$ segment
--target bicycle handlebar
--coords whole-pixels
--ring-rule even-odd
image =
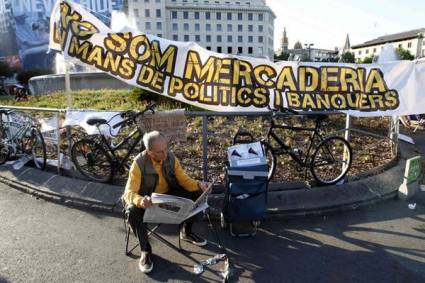
[[[136,118],[140,116],[145,114],[147,111],[151,111],[153,115],[155,113],[154,108],[156,105],[156,103],[154,102],[152,103],[145,107],[146,108],[142,111],[137,112],[131,111],[124,112],[121,116],[124,117],[128,116],[128,118],[127,118],[122,121],[118,123],[111,127],[114,129],[124,124],[126,124],[131,121],[131,122],[135,122]]]

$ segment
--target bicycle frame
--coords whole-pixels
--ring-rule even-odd
[[[104,135],[101,135],[103,145],[106,147],[108,153],[111,156],[114,166],[121,167],[125,165],[131,154],[137,145],[142,139],[143,136],[141,132],[138,128],[136,128],[127,136],[115,146],[111,146],[110,144],[107,140]],[[117,151],[123,148],[124,145],[129,144],[129,142],[135,135],[136,137],[133,143],[131,144],[129,149],[127,153],[123,158],[119,158],[115,153]]]
[[[306,167],[308,163],[310,155],[310,152],[313,148],[315,138],[318,137],[320,142],[324,139],[320,133],[320,123],[319,118],[315,118],[315,128],[300,127],[287,125],[277,125],[272,116],[270,120],[270,125],[267,131],[267,136],[266,141],[268,145],[271,149],[272,153],[278,155],[289,154],[293,160],[297,162],[301,166]],[[308,131],[312,132],[309,139],[309,143],[308,148],[306,153],[299,156],[293,151],[291,146],[287,145],[273,130],[275,129],[284,129],[296,132],[304,131]],[[274,140],[280,147],[273,147],[271,144],[271,140]]]
[[[1,124],[0,127],[5,130],[6,138],[2,141],[12,150],[11,154],[16,155],[19,145],[19,140],[23,138],[31,129],[32,125],[27,124],[22,126],[17,123],[9,121],[5,121],[1,120]],[[18,130],[14,133],[11,132],[11,127],[14,127]]]

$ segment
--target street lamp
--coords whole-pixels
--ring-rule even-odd
[[[311,61],[311,47],[315,45],[312,43],[308,43],[310,44],[304,44],[304,45],[308,50],[308,61]]]

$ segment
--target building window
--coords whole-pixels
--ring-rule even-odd
[[[149,3],[149,0],[144,0],[144,3]]]
[[[183,27],[184,25],[184,31],[189,31],[189,24],[188,23],[184,23]]]
[[[238,13],[238,20],[242,20],[243,18],[242,13]]]
[[[258,47],[258,53],[259,55],[263,55],[263,47]]]
[[[402,48],[402,44],[400,44],[399,43],[398,48]]]
[[[425,40],[423,40],[422,45],[425,46]]]
[[[259,13],[261,14],[258,14],[258,19],[259,21],[263,21],[263,17],[264,19],[263,14]]]
[[[360,56],[362,53],[362,51],[360,49],[358,53]]]
[[[177,11],[172,11],[172,19],[177,19]]]
[[[189,12],[185,11],[183,13],[183,19],[188,19],[189,18],[188,13]]]
[[[425,57],[425,50],[422,50],[422,57]]]
[[[216,14],[216,18],[217,20],[221,20],[221,12],[217,12]]]
[[[211,50],[211,47],[210,46],[206,46],[207,51],[208,50]]]
[[[222,52],[222,47],[220,46],[217,47],[217,52],[220,53]]]
[[[199,19],[199,12],[194,12],[194,17],[195,19]]]
[[[217,24],[216,27],[217,31],[222,31],[222,25],[221,24]]]
[[[187,42],[189,41],[189,35],[184,35],[184,41]]]
[[[173,36],[173,40],[176,41],[178,41],[178,35],[174,34]]]
[[[376,51],[376,48],[373,48],[373,53],[376,53],[377,49]]]
[[[178,24],[177,23],[173,23],[172,26],[173,31],[177,31],[178,29]]]
[[[253,52],[253,48],[254,47],[250,46],[248,48],[248,54],[252,54]]]
[[[248,13],[248,20],[251,21],[253,20],[253,14],[252,13]]]
[[[150,16],[150,10],[149,9],[145,9],[145,17],[149,18]]]
[[[243,47],[239,46],[238,49],[238,54],[242,54],[243,52]]]
[[[206,31],[211,31],[211,24],[207,23],[206,26]]]
[[[231,54],[232,52],[232,47],[230,46],[226,49],[228,49],[228,53]]]
[[[229,35],[227,37],[227,42],[232,42],[232,37],[233,36]]]
[[[157,18],[161,18],[161,10],[160,9],[156,9],[156,16]]]
[[[261,43],[263,42],[263,36],[258,36],[258,42]]]
[[[201,24],[197,23],[195,25],[195,31],[200,31],[200,25]]]
[[[159,3],[161,2],[161,0],[157,0],[154,2]]]
[[[217,42],[222,42],[222,36],[221,35],[217,35]]]
[[[252,43],[253,41],[253,36],[248,36],[248,42]]]
[[[162,23],[161,22],[157,22],[156,25],[157,30],[162,30]]]
[[[227,20],[232,20],[232,13],[227,13]]]
[[[206,35],[206,42],[211,42],[211,35]]]
[[[134,13],[135,17],[139,17],[139,10],[138,9],[134,9]]]
[[[263,32],[263,25],[259,25],[258,27],[258,31],[261,32]]]
[[[369,53],[369,49],[366,49],[365,53],[368,54]]]
[[[162,34],[157,34],[158,37],[162,37]]]
[[[408,42],[408,43],[407,47],[410,48],[412,47],[412,42]]]
[[[239,35],[238,38],[238,42],[243,42],[243,36]]]
[[[232,24],[228,24],[227,27],[227,31],[232,31]]]
[[[200,35],[195,35],[195,40],[196,42],[200,42]]]
[[[206,12],[205,14],[205,18],[208,20],[210,20],[211,17],[210,12]]]
[[[145,22],[145,29],[147,30],[151,30],[151,22]]]
[[[249,32],[253,32],[253,25],[248,25],[248,30]]]
[[[238,31],[241,32],[243,31],[243,25],[238,25]]]

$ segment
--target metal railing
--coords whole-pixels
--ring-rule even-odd
[[[185,112],[186,117],[202,117],[202,177],[205,182],[208,178],[208,137],[210,134],[208,130],[208,123],[209,125],[208,117],[218,117],[222,116],[229,117],[259,117],[270,116],[270,112],[214,112],[202,111],[198,112]],[[372,136],[379,138],[383,138],[391,140],[394,143],[393,154],[397,155],[398,135],[398,117],[393,117],[391,120],[390,131],[390,135],[388,136],[381,135],[369,132],[359,129],[353,128],[351,124],[351,117],[346,114],[346,119],[345,128],[336,131],[332,133],[344,132],[345,137],[349,142],[350,138],[351,132],[356,132]],[[20,110],[23,111],[31,111],[52,113],[56,113],[55,115],[58,121],[56,126],[57,136],[57,151],[58,161],[57,170],[60,175],[61,162],[60,159],[61,154],[60,149],[60,145],[61,139],[59,131],[61,127],[59,114],[64,113],[69,110],[72,111],[91,111],[102,112],[102,110],[81,109],[60,109],[52,108],[30,107],[25,107],[0,105],[0,108]],[[70,150],[72,143],[69,126],[67,128],[67,132],[68,150]],[[306,114],[324,114],[321,112],[300,112],[299,115]],[[329,114],[337,114],[342,115],[343,113],[336,112],[328,113]],[[285,116],[286,114],[279,113],[278,116]]]

